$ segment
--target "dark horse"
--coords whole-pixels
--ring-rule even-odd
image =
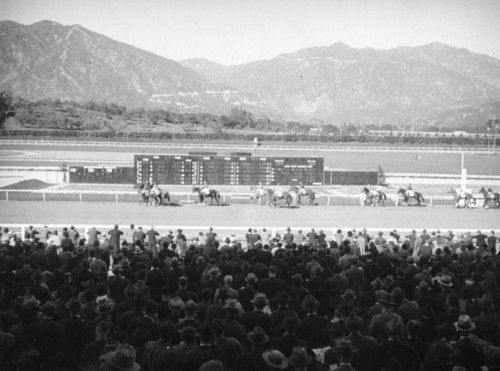
[[[316,197],[315,192],[311,189],[302,187],[300,188],[297,186],[293,186],[292,185],[291,190],[293,193],[294,191],[297,196],[297,205],[302,205],[301,202],[301,198],[302,196],[310,198],[309,199],[309,204],[310,206],[314,205],[314,201]]]
[[[410,190],[406,190],[402,188],[400,188],[397,193],[398,199],[400,195],[401,196],[403,197],[403,205],[406,206],[408,205],[408,201],[412,198],[416,200],[418,204],[416,205],[421,206],[421,202],[424,202],[424,198],[422,194],[416,191]],[[396,206],[397,204],[397,199],[396,201]]]
[[[488,207],[488,203],[489,201],[493,201],[493,206],[496,208],[500,207],[500,194],[498,193],[493,192],[491,188],[490,187],[487,191],[483,186],[479,191],[479,193],[482,193],[484,198],[484,203],[483,207]]]
[[[276,207],[277,205],[277,201],[279,200],[283,200],[285,201],[285,205],[286,207],[290,207],[293,199],[292,195],[288,192],[284,191],[282,191],[280,196],[276,193],[278,192],[273,192],[273,193],[269,195],[269,200],[268,205]]]
[[[380,205],[380,204],[384,205],[387,198],[386,194],[384,192],[377,190],[369,190],[368,187],[364,187],[362,190],[366,197],[362,204],[363,206],[365,205],[367,200],[369,200],[369,205],[374,206]],[[374,202],[374,198],[376,202],[375,204]]]
[[[148,184],[138,184],[134,186],[138,192],[139,196],[139,205],[143,204],[148,206],[151,205],[158,206],[162,206],[166,201],[170,204],[170,196],[168,192],[163,193],[155,183],[152,187]]]
[[[195,186],[193,188],[193,193],[198,193],[199,199],[200,204],[203,204],[205,198],[209,198],[211,199],[210,204],[212,204],[214,200],[216,201],[217,205],[219,205],[219,201],[221,197],[220,193],[216,190],[210,189],[209,188],[208,193],[204,193],[204,191],[201,187]]]

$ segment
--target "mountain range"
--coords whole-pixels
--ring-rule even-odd
[[[78,25],[64,26],[48,20],[25,26],[11,21],[2,21],[0,25],[0,90],[7,90],[28,100],[51,99],[65,99],[83,102],[92,100],[116,103],[130,107],[160,108],[182,112],[206,112],[225,115],[234,105],[274,119],[341,124],[345,122],[408,125],[433,125],[460,128],[482,125],[493,114],[500,114],[500,60],[484,55],[439,43],[434,43],[418,47],[401,47],[385,50],[368,48],[358,49],[339,43],[324,47],[313,47],[279,55],[274,58],[233,66],[225,66],[203,59],[193,59],[177,62],[111,39]]]

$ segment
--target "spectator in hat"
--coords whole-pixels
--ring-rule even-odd
[[[258,284],[257,289],[260,292],[265,293],[268,298],[272,298],[276,296],[280,291],[287,289],[287,285],[285,281],[277,277],[278,273],[276,265],[271,265],[269,268],[267,277],[262,279]]]
[[[244,310],[248,312],[252,310],[253,308],[252,300],[257,292],[255,287],[258,281],[257,276],[253,273],[248,273],[245,278],[246,285],[242,287],[238,290],[238,297],[241,304]]]
[[[217,300],[214,304],[210,305],[207,311],[205,321],[209,322],[215,318],[225,319],[227,315],[227,312],[225,308],[226,301],[229,299],[228,291],[224,286],[220,288]]]
[[[288,360],[280,351],[273,349],[269,350],[267,350],[262,353],[262,357],[267,365],[266,369],[271,371],[272,370],[279,370],[286,369],[288,366]]]
[[[488,342],[493,343],[495,335],[498,329],[498,319],[495,313],[493,304],[489,297],[484,294],[482,297],[476,300],[476,302],[480,309],[480,314],[476,316],[471,320],[475,323],[476,327],[475,331],[478,336]]]
[[[383,292],[378,302],[380,303],[381,307],[381,313],[374,315],[371,319],[369,326],[369,334],[373,337],[379,342],[387,340],[388,336],[385,330],[385,323],[391,320],[395,319],[402,322],[401,317],[397,314],[394,313],[394,304],[391,293]]]
[[[113,250],[113,254],[115,257],[118,253],[120,249],[120,238],[124,233],[120,230],[118,225],[115,225],[114,228],[109,231],[108,230],[109,240],[109,244],[111,248]]]
[[[404,369],[410,371],[418,371],[419,365],[419,359],[416,349],[401,340],[404,334],[404,325],[401,318],[393,317],[392,319],[384,323],[385,329],[389,339],[378,344],[375,350],[376,356],[375,362],[377,369],[388,369],[391,367],[398,367],[395,369]]]
[[[486,365],[488,371],[496,371],[500,370],[500,348],[495,346],[489,345],[490,346],[486,346],[483,350],[485,357],[485,367]]]
[[[127,344],[121,344],[113,351],[109,352],[99,358],[97,365],[98,370],[114,371],[137,371],[140,369],[140,365],[136,361],[136,354],[135,349],[131,346]]]
[[[68,361],[73,367],[77,367],[80,362],[82,353],[84,346],[85,322],[81,317],[80,313],[81,307],[81,303],[77,297],[73,297],[66,303],[66,307],[69,312],[68,316],[59,322],[64,326],[67,337],[67,341]]]
[[[0,368],[4,368],[6,369],[10,368],[10,353],[15,344],[16,338],[13,334],[9,332],[4,332],[0,327]]]
[[[198,331],[194,328],[190,326],[186,326],[181,330],[179,334],[181,339],[180,343],[172,347],[172,351],[174,355],[174,362],[171,368],[175,370],[180,370],[184,362],[186,355],[190,352],[194,350],[198,349],[198,341],[199,335]]]
[[[288,363],[293,371],[307,371],[309,366],[313,361],[313,357],[308,353],[305,347],[301,346],[297,346],[293,348],[292,353],[288,358]]]
[[[246,342],[246,334],[243,327],[241,327],[241,336],[241,341],[238,339],[225,334],[227,322],[227,319],[224,323],[221,319],[214,319],[211,324],[214,337],[214,345],[224,366],[225,370],[232,371],[237,371],[237,361],[242,353],[243,351],[242,345],[243,337]]]
[[[265,293],[257,292],[254,296],[252,301],[253,307],[252,311],[243,313],[240,318],[240,322],[245,328],[248,333],[258,326],[264,329],[264,331],[269,332],[272,327],[272,320],[270,315],[266,311],[269,302]]]
[[[122,276],[122,269],[120,264],[113,266],[112,271],[113,275],[108,278],[108,284],[107,282],[108,289],[108,293],[109,297],[119,303],[123,302],[125,299],[125,289],[130,285],[130,281]]]
[[[55,319],[58,309],[57,304],[52,301],[47,301],[42,308],[42,317],[38,320],[32,323],[28,328],[29,337],[31,342],[31,346],[40,353],[41,360],[48,366],[53,368],[62,363],[64,358],[67,342],[66,343],[67,336],[65,327]]]
[[[317,314],[317,310],[320,304],[318,300],[311,295],[307,295],[302,302],[302,308],[306,313],[306,317],[301,322],[297,330],[297,336],[306,341],[311,349],[321,348],[329,345],[328,337],[326,332],[328,328],[329,323],[328,319]]]
[[[348,317],[344,319],[344,325],[349,334],[344,338],[352,343],[353,347],[360,351],[354,354],[352,360],[352,364],[355,369],[359,371],[368,371],[372,369],[375,356],[375,350],[377,343],[374,338],[363,334],[364,326],[364,320],[353,311]]]
[[[242,354],[237,361],[237,369],[240,370],[259,371],[267,369],[267,364],[264,360],[262,356],[265,347],[269,340],[269,338],[264,330],[261,326],[257,326],[250,332],[248,332],[247,337],[248,342],[250,345],[250,349]]]
[[[240,303],[235,299],[230,298],[226,300],[224,307],[227,313],[226,317],[223,321],[224,328],[223,332],[224,336],[237,339],[238,341],[243,342],[246,334],[245,326],[241,325],[239,321],[240,313],[242,313],[242,308]]]
[[[476,325],[468,315],[463,314],[458,317],[458,320],[453,324],[460,338],[454,343],[452,345],[456,353],[456,365],[464,367],[467,370],[480,370],[482,365],[484,364],[484,354],[481,350],[488,344],[483,340],[471,334],[476,330]]]
[[[127,342],[137,350],[137,355],[138,359],[142,359],[142,351],[145,344],[149,341],[156,340],[159,336],[160,329],[155,302],[150,300],[145,303],[143,313],[139,316],[132,318],[127,328]]]
[[[299,325],[299,319],[297,314],[294,310],[286,313],[283,319],[282,318],[281,326],[283,330],[283,335],[272,337],[270,345],[272,349],[276,349],[283,353],[287,357],[291,356],[293,348],[297,346],[307,347],[307,342],[301,339],[296,336],[296,331]]]
[[[95,368],[97,364],[99,357],[105,353],[105,348],[111,328],[110,323],[106,321],[102,321],[96,326],[95,336],[95,340],[91,342],[86,345],[83,351],[82,358],[82,362],[83,367],[88,368]]]
[[[440,340],[433,343],[428,351],[422,364],[421,371],[453,371],[455,364],[455,359],[456,353],[454,349],[447,341]]]
[[[430,344],[420,339],[420,333],[422,328],[422,324],[415,320],[411,320],[406,323],[407,329],[407,337],[402,341],[405,343],[413,347],[417,352],[419,359],[418,363],[421,365],[426,355],[430,348]]]
[[[195,348],[186,353],[182,367],[180,371],[198,371],[200,366],[209,361],[215,359],[220,359],[217,348],[213,345],[213,335],[212,328],[210,323],[205,323],[201,329],[199,338],[200,340],[198,347]]]
[[[141,370],[150,371],[157,370],[161,370],[165,368],[165,365],[172,365],[174,362],[174,353],[172,349],[172,344],[175,331],[173,322],[167,320],[160,325],[160,338],[155,341],[149,341],[144,348],[141,364]]]

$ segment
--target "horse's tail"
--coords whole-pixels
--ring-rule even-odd
[[[169,203],[170,201],[170,196],[168,191],[167,190],[164,194],[164,199],[168,201]]]
[[[387,200],[387,197],[385,193],[380,191],[380,193],[381,199],[386,200]]]
[[[425,200],[422,194],[420,193],[417,194],[419,195],[422,202],[425,202]]]

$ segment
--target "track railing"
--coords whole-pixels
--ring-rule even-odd
[[[137,192],[129,191],[79,190],[60,190],[56,189],[50,190],[18,190],[0,189],[0,201],[28,200],[29,201],[54,201],[58,200],[65,201],[69,200],[83,202],[87,194],[91,200],[98,201],[131,202],[138,202],[139,196]],[[237,201],[248,200],[248,203],[262,204],[268,199],[251,199],[252,193],[247,193],[243,192],[237,193],[227,192],[229,193],[221,193],[222,202],[225,203],[233,200]],[[316,199],[324,201],[320,204],[331,205],[333,199],[337,198],[356,199],[361,201],[362,194],[352,194],[340,193],[332,194],[316,193]],[[177,202],[184,204],[196,203],[199,198],[197,194],[189,192],[183,192],[169,191],[169,196],[175,196]],[[434,200],[454,200],[453,195],[432,195],[427,197],[431,206]],[[396,193],[391,193],[386,196],[398,207],[398,197]],[[302,202],[305,206],[308,202],[307,198]]]
[[[271,145],[261,144],[256,148],[263,150],[287,151],[292,150],[321,151],[346,152],[407,152],[430,153],[455,153],[488,154],[496,155],[500,153],[499,147],[494,149],[469,147],[434,147],[394,146],[345,146],[333,144],[331,145],[304,145],[282,144],[276,142]],[[171,148],[206,149],[224,149],[255,150],[254,144],[208,143],[176,143],[154,142],[122,142],[88,141],[68,141],[46,140],[0,139],[0,145],[23,145],[56,146],[99,147],[143,148]]]

